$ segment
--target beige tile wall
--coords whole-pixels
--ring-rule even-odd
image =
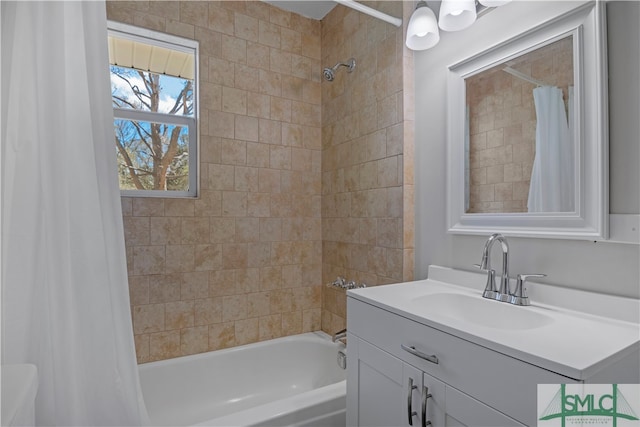
[[[321,328],[322,250],[321,215],[321,23],[286,12],[262,2],[197,1],[107,1],[107,18],[200,41],[200,174],[201,196],[197,199],[122,198],[135,343],[139,363],[222,348]],[[397,169],[401,158],[396,156],[396,164],[380,164],[386,184],[398,185]],[[397,121],[396,96],[384,101],[385,125]],[[400,226],[390,216],[386,229]],[[380,231],[390,246],[398,243]]]
[[[526,212],[531,173],[535,155],[536,117],[533,95],[534,84],[527,82],[502,71],[503,64],[496,68],[467,79],[467,89],[470,114],[470,197],[469,212],[478,213],[505,212]],[[573,85],[573,67],[571,38],[566,38],[541,48],[507,64],[524,73],[547,84],[563,88],[565,102],[568,99],[568,86]]]
[[[322,273],[324,282],[329,283],[339,276],[373,285],[411,280],[413,273],[413,60],[412,53],[404,48],[403,30],[343,6],[337,6],[322,20],[322,66],[327,67],[354,57],[357,65],[353,73],[347,73],[345,67],[339,70],[333,82],[322,81]],[[346,299],[344,291],[324,286],[323,291],[322,330],[333,333],[345,327]],[[412,11],[408,2],[379,1],[366,4],[391,15],[399,17]]]

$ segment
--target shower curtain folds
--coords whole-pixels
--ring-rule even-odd
[[[556,87],[542,86],[533,90],[537,123],[536,130],[535,156],[532,171],[528,200],[528,212],[571,212],[575,210],[574,158],[572,146],[572,139],[563,97],[562,90]],[[570,99],[569,106],[573,105]]]
[[[1,6],[2,30],[2,131],[2,363],[32,363],[38,367],[39,388],[36,400],[36,424],[43,425],[139,425],[147,420],[139,384],[130,315],[123,228],[117,178],[107,48],[106,12],[104,1],[82,2],[3,2]]]

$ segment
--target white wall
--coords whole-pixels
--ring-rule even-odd
[[[416,128],[416,278],[426,278],[428,265],[435,264],[471,270],[474,263],[479,263],[485,237],[446,234],[446,114],[446,72],[447,66],[512,37],[535,24],[579,6],[580,2],[530,2],[514,1],[485,15],[470,28],[459,33],[441,33],[441,42],[433,49],[415,53]],[[611,155],[611,213],[640,213],[639,144],[638,72],[640,53],[638,48],[640,13],[639,3],[622,1],[608,4],[608,15],[610,63],[610,113],[620,115],[611,119],[610,151]],[[544,273],[548,275],[546,283],[640,298],[640,251],[638,245],[570,240],[510,238],[510,267],[512,276],[518,273]],[[494,256],[495,265],[500,265],[497,252]]]
[[[639,55],[640,51],[640,2],[619,1],[609,4],[607,9],[608,17],[609,70],[610,126],[610,163],[611,167],[610,182],[610,213],[623,214],[636,213],[640,212],[640,190],[638,186],[640,182],[640,146],[638,142],[640,137],[640,90],[638,86],[640,79]]]

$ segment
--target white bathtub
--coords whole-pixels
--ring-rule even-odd
[[[340,368],[336,361],[338,351],[341,345],[333,343],[326,334],[317,332],[290,336],[228,349],[143,364],[139,368],[143,395],[152,425],[173,426],[203,425],[210,426],[345,426],[346,396],[346,371]]]

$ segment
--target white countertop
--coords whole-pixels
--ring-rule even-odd
[[[436,310],[430,310],[424,305],[430,296],[434,299],[436,294],[463,294],[462,298],[480,298],[486,282],[486,274],[471,273],[432,265],[429,270],[429,279],[419,281],[350,290],[348,296],[384,309],[423,324],[518,359],[575,379],[586,379],[604,367],[616,362],[640,348],[640,326],[637,320],[640,312],[640,304],[638,300],[535,284],[536,293],[530,292],[531,307],[515,306],[507,303],[483,299],[488,304],[496,304],[494,313],[490,315],[504,321],[504,325],[482,319],[477,322],[463,319],[452,309],[450,315],[440,307]],[[518,323],[517,317],[525,311],[532,318],[545,320],[529,328],[520,329],[510,327]],[[567,306],[548,304],[548,299],[561,295]],[[576,310],[576,306],[583,306],[585,311]]]

